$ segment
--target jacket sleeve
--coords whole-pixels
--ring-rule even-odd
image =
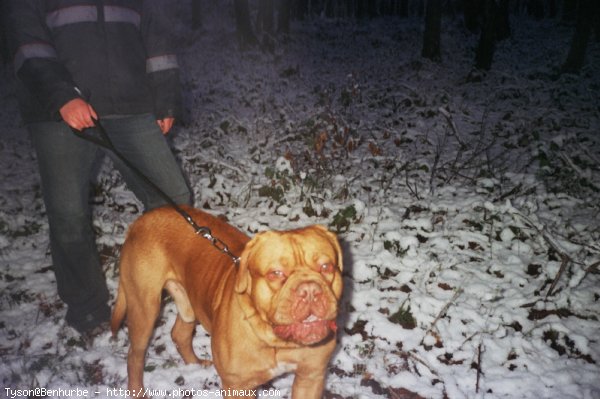
[[[147,55],[146,64],[146,71],[154,96],[154,106],[155,116],[159,119],[170,117],[180,118],[181,114],[181,91],[178,60],[171,33],[173,27],[169,25],[169,10],[173,10],[174,6],[173,2],[169,0],[145,0],[142,15],[142,22],[141,29]]]
[[[35,0],[8,0],[8,35],[9,43],[13,57],[15,73],[32,97],[36,98],[42,109],[41,111],[53,119],[60,119],[59,110],[67,102],[79,96],[70,74],[59,59],[45,22],[45,15],[42,6],[43,1]]]

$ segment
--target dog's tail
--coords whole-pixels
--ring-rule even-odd
[[[123,286],[120,282],[119,285],[117,295],[112,314],[111,323],[111,331],[113,336],[117,336],[116,335],[122,323],[126,313],[126,305],[127,305],[125,292],[124,291]]]

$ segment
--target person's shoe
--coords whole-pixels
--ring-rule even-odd
[[[93,332],[96,328],[105,323],[107,327],[110,316],[110,308],[105,303],[103,305],[91,312],[85,314],[81,317],[73,317],[68,314],[66,320],[67,324],[76,330],[80,335],[88,335]]]
[[[81,334],[81,338],[86,348],[92,348],[95,338],[109,331],[110,329],[109,321],[105,321],[93,328],[82,333]]]

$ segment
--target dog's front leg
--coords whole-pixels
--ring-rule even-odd
[[[311,371],[305,374],[299,369],[295,374],[295,376],[292,388],[292,399],[321,399],[324,387],[325,375],[325,369],[321,372],[317,371]]]
[[[178,315],[171,332],[171,336],[176,346],[179,353],[186,364],[199,364],[206,367],[213,363],[209,360],[203,360],[198,358],[194,351],[192,343],[193,333],[196,325],[196,321],[190,322],[186,322]]]

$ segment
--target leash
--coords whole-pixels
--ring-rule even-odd
[[[160,188],[118,151],[110,139],[106,131],[99,120],[94,120],[95,127],[85,129],[82,131],[71,129],[76,136],[110,151],[143,180],[147,184],[151,187],[176,211],[181,215],[194,230],[196,234],[209,241],[218,250],[231,258],[234,264],[238,266],[241,259],[233,254],[225,242],[212,235],[210,228],[198,225],[190,215]],[[99,135],[94,135],[92,131],[97,131]]]

